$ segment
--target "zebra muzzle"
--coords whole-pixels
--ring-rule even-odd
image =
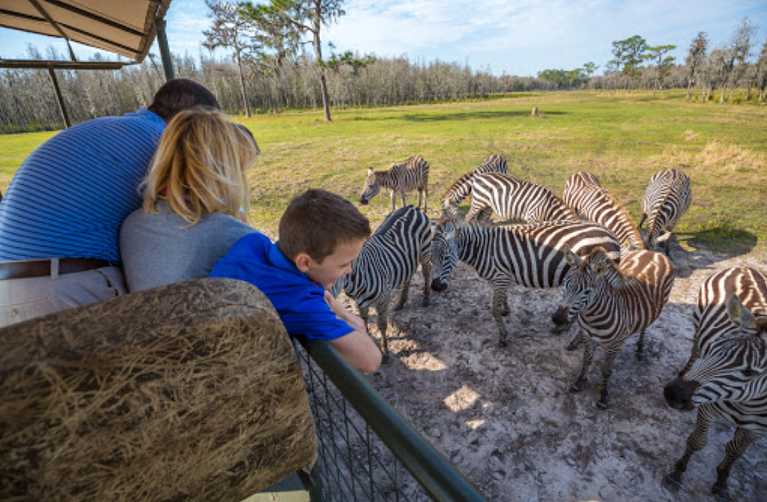
[[[431,284],[431,288],[435,291],[439,292],[443,291],[448,288],[448,283],[439,279],[433,279],[432,283]]]
[[[701,384],[691,381],[686,381],[681,378],[677,378],[664,387],[664,396],[668,405],[672,408],[683,411],[689,411],[694,409],[694,405],[692,399],[694,393]]]
[[[560,306],[557,310],[552,316],[552,321],[555,325],[559,326],[563,326],[569,324],[568,315],[568,306]]]
[[[360,198],[359,200],[360,204],[365,205],[369,204],[368,203],[368,200],[364,198]]]

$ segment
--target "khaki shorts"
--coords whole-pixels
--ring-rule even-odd
[[[6,326],[67,309],[104,301],[126,293],[122,272],[118,267],[105,267],[96,269],[62,275],[0,280],[0,327]]]

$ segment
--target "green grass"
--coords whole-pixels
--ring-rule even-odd
[[[250,127],[264,152],[250,177],[253,194],[251,223],[273,235],[280,215],[290,197],[309,187],[324,187],[357,201],[367,166],[382,169],[413,154],[421,154],[431,163],[429,203],[436,217],[439,198],[452,181],[491,153],[500,152],[506,155],[512,173],[549,186],[560,193],[567,176],[579,169],[594,172],[619,200],[625,202],[634,218],[639,218],[639,203],[649,178],[657,169],[681,165],[692,177],[694,204],[677,228],[683,243],[692,247],[701,245],[721,251],[742,252],[767,239],[767,106],[686,103],[683,90],[659,93],[637,92],[571,92],[516,95],[481,101],[382,108],[334,110],[334,123],[325,124],[319,111],[297,111],[237,119]],[[6,184],[27,153],[52,133],[0,136],[0,184]],[[380,195],[362,210],[373,220],[381,220],[389,208],[388,195]],[[529,116],[532,106],[538,106],[545,116],[537,119]]]

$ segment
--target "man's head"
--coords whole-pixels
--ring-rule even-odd
[[[365,241],[371,232],[368,219],[358,211],[353,204],[341,197],[325,190],[310,189],[292,200],[279,222],[279,248],[298,268],[316,282],[328,288],[340,277],[350,272],[352,263],[359,253]]]
[[[219,104],[214,95],[206,88],[202,85],[190,79],[179,78],[167,81],[156,93],[151,104],[148,109],[161,117],[168,123],[178,112],[197,107],[207,107],[219,110],[220,108]]]

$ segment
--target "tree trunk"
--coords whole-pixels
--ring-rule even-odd
[[[327,87],[324,64],[322,59],[320,34],[322,14],[322,8],[320,0],[315,0],[315,11],[313,19],[313,42],[315,57],[319,66],[320,75],[321,93],[325,122],[332,122],[330,110],[329,97]]]
[[[251,118],[251,111],[248,102],[246,93],[241,60],[240,55],[239,47],[235,47],[235,57],[237,65],[240,88],[242,100],[245,110],[246,116]]]

